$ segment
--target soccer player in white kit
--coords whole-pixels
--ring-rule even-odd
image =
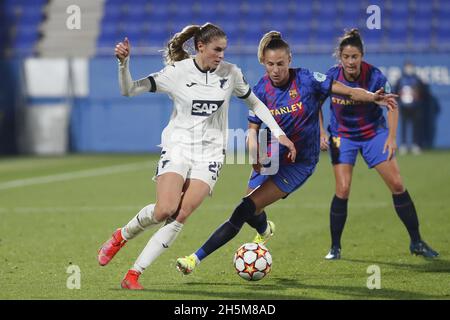
[[[165,54],[166,67],[159,72],[151,74],[145,78],[133,82],[129,70],[130,45],[127,38],[116,45],[115,53],[119,61],[119,78],[121,93],[126,96],[133,96],[147,92],[166,92],[173,101],[174,107],[169,123],[163,131],[161,144],[162,150],[156,176],[157,190],[156,203],[147,205],[123,227],[116,230],[110,239],[103,244],[98,253],[99,264],[105,266],[126,243],[148,228],[165,221],[164,225],[153,235],[133,266],[127,273],[121,283],[122,288],[134,290],[144,289],[138,280],[145,269],[172,244],[181,230],[186,220],[212,191],[217,179],[224,160],[227,137],[228,111],[231,94],[245,100],[248,106],[270,129],[279,142],[290,150],[290,159],[294,161],[296,154],[295,147],[278,125],[267,108],[252,92],[241,71],[237,66],[223,61],[225,49],[227,45],[226,35],[218,26],[208,23],[202,26],[192,25],[186,27],[169,41]],[[196,52],[195,57],[191,57],[183,48],[183,44],[192,37]]]

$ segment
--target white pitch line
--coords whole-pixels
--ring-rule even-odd
[[[141,162],[135,163],[122,165],[118,165],[94,169],[83,170],[72,172],[31,178],[14,180],[0,183],[0,190],[4,190],[28,186],[33,185],[42,184],[65,181],[77,179],[82,178],[90,177],[113,174],[134,171],[155,166],[148,162]]]

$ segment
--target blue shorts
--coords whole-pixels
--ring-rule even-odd
[[[263,175],[253,170],[248,183],[248,188],[255,189],[264,183],[267,179],[271,178],[280,190],[287,193],[291,193],[300,187],[311,176],[315,169],[316,164],[293,163],[295,164],[280,165],[279,169],[277,173],[273,175]]]
[[[389,133],[388,129],[383,129],[378,131],[374,137],[370,139],[361,141],[352,140],[347,138],[330,136],[330,146],[329,150],[332,164],[350,164],[354,166],[359,151],[370,169],[381,163],[388,160],[388,156],[389,152],[387,150],[383,155],[383,149]]]

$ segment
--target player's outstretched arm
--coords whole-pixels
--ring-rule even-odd
[[[324,121],[322,109],[320,107],[319,113],[319,117],[320,135],[320,149],[323,151],[329,150],[327,149],[329,148],[328,143],[329,137],[324,126]]]
[[[115,54],[119,62],[119,82],[121,93],[122,95],[130,97],[147,92],[149,92],[152,87],[149,78],[144,78],[133,82],[129,69],[129,60],[131,48],[128,38],[126,37],[123,42],[118,43],[115,48]]]
[[[388,137],[385,142],[383,150],[383,153],[388,152],[388,160],[391,160],[397,149],[396,136],[397,129],[398,123],[399,112],[398,108],[394,110],[387,112],[387,116],[389,132]]]
[[[286,135],[275,120],[266,105],[252,92],[245,100],[245,101],[248,106],[256,115],[256,116],[268,126],[272,132],[282,145],[286,146],[289,150],[288,158],[294,163],[296,156],[296,151],[295,146],[293,143]]]
[[[265,155],[261,154],[260,153],[258,138],[259,134],[260,124],[249,122],[248,125],[248,130],[247,143],[249,154],[250,162],[253,168],[256,172],[260,172],[263,163],[265,163]]]
[[[391,111],[397,108],[397,104],[396,99],[399,96],[395,94],[388,94],[384,93],[384,89],[382,88],[373,93],[361,88],[354,88],[347,86],[342,83],[337,81],[333,81],[332,89],[332,93],[333,93],[350,97],[353,101],[371,102],[375,103],[381,106],[385,106],[387,109]]]

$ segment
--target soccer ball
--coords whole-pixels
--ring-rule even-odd
[[[246,280],[252,281],[256,281],[262,279],[270,272],[272,264],[272,259],[271,255],[269,251],[263,244],[251,243],[245,243],[238,249],[234,255],[233,262],[235,269],[239,276]]]

